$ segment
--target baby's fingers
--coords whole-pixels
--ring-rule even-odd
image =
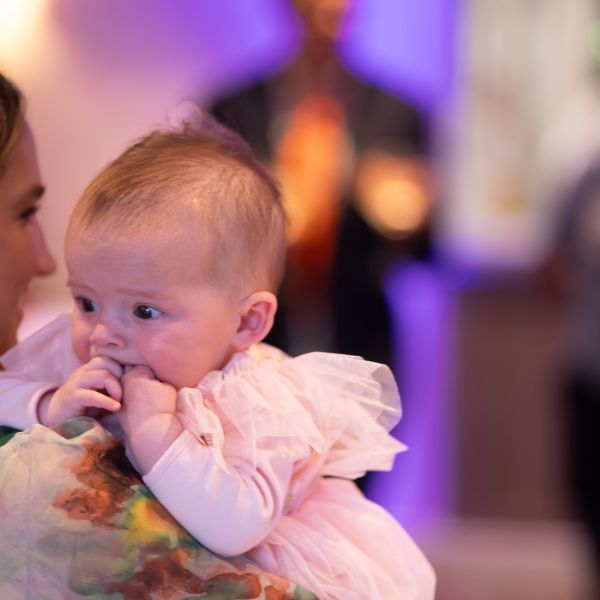
[[[121,364],[112,359],[105,356],[94,356],[87,364],[88,368],[92,370],[106,370],[110,372],[115,378],[120,379],[123,374],[123,368]]]
[[[101,369],[81,373],[75,383],[76,387],[91,390],[106,390],[106,393],[114,399],[120,402],[122,398],[122,388],[120,382],[115,378],[111,372]]]
[[[95,390],[81,390],[79,396],[82,405],[87,408],[96,407],[94,408],[104,409],[113,412],[118,411],[121,407],[121,403],[103,393]]]
[[[103,388],[110,397],[120,403],[122,399],[123,392],[122,391],[122,387],[119,381],[113,377],[108,376],[106,379]]]

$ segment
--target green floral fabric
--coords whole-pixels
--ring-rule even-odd
[[[274,574],[267,573],[244,557],[225,559],[212,554],[187,533],[159,503],[129,463],[122,448],[96,420],[82,417],[70,420],[52,429],[37,425],[23,432],[0,427],[0,598],[42,600],[92,598],[116,600],[173,599],[233,600],[238,599],[290,600],[317,600],[310,592]]]

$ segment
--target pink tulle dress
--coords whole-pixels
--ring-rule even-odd
[[[212,550],[227,555],[245,552],[265,569],[296,581],[316,593],[323,600],[433,600],[435,576],[426,558],[393,517],[363,496],[352,480],[370,470],[389,470],[395,454],[405,448],[388,433],[400,417],[400,403],[394,379],[388,367],[346,355],[312,353],[292,358],[268,345],[260,344],[236,355],[223,370],[209,373],[196,387],[180,390],[177,407],[186,430],[144,479],[157,496],[193,535]]]

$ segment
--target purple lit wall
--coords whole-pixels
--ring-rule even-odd
[[[153,74],[159,86],[165,69],[176,69],[188,64],[189,91],[204,90],[209,94],[216,89],[233,85],[277,68],[291,56],[300,41],[301,35],[297,21],[286,0],[255,0],[248,2],[221,0],[217,3],[206,0],[182,0],[175,5],[168,0],[153,0],[151,7],[139,0],[106,0],[93,4],[70,0],[52,3],[50,13],[76,51],[73,58],[95,71],[125,72],[138,80],[145,74]],[[459,0],[353,0],[346,17],[340,51],[344,60],[359,76],[406,96],[426,107],[436,107],[451,92],[455,55],[455,33]]]
[[[369,81],[377,82],[400,95],[404,95],[423,107],[436,110],[452,91],[456,68],[456,36],[461,5],[459,0],[384,0],[378,1],[356,0],[348,15],[345,40],[341,45],[341,52],[347,63],[359,74]]]
[[[408,446],[408,450],[398,456],[391,473],[373,473],[367,483],[366,493],[372,499],[385,507],[409,530],[420,527],[424,521],[449,515],[454,504],[453,491],[454,464],[453,459],[452,378],[451,350],[453,343],[454,303],[454,289],[442,272],[435,266],[416,262],[398,264],[389,270],[386,280],[386,294],[392,315],[396,360],[395,369],[402,399],[403,417],[393,434]]]
[[[96,3],[83,3],[78,0],[61,0],[50,5],[49,15],[56,23],[71,47],[73,60],[94,77],[110,76],[118,79],[123,73],[131,81],[148,83],[154,80],[156,87],[173,86],[173,73],[182,73],[176,80],[178,90],[183,89],[194,98],[236,81],[243,80],[274,68],[294,50],[299,38],[298,27],[286,2],[281,0],[255,0],[248,2],[233,0],[180,0],[176,4],[169,0],[153,0],[150,6],[143,0],[106,0]]]
[[[453,337],[454,295],[451,287],[433,266],[414,263],[397,265],[389,271],[386,283],[386,293],[393,320],[396,362],[395,367],[403,403],[404,415],[394,434],[410,448],[407,452],[398,456],[392,473],[373,473],[367,483],[366,495],[386,508],[413,534],[428,521],[451,513],[454,500],[453,435],[450,358]],[[409,99],[434,115],[452,95],[456,69],[456,39],[461,7],[459,0],[429,0],[370,2],[358,0],[348,16],[346,35],[339,49],[346,63],[361,77]]]

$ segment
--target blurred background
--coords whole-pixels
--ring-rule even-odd
[[[242,133],[282,181],[291,218],[289,273],[281,293],[282,314],[271,340],[293,353],[316,349],[347,352],[391,363],[398,379],[405,413],[395,435],[410,446],[391,473],[372,475],[361,483],[366,493],[391,511],[420,543],[439,575],[438,600],[582,600],[599,598],[595,501],[595,412],[581,407],[582,387],[591,398],[600,384],[600,247],[600,210],[594,204],[600,159],[600,8],[594,0],[233,0],[0,0],[0,69],[24,90],[47,192],[40,216],[55,255],[62,257],[62,240],[69,214],[85,184],[134,139],[171,118],[182,100],[196,101]],[[22,337],[70,307],[62,263],[53,277],[35,280],[26,302]]]

